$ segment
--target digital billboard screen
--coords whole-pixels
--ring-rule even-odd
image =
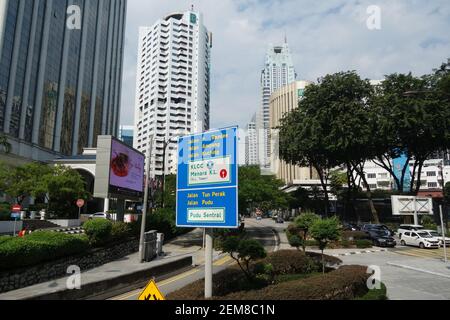
[[[112,138],[111,147],[110,172],[109,186],[110,184],[110,192],[122,194],[139,195],[143,193],[144,185],[144,174],[145,156],[126,145]]]

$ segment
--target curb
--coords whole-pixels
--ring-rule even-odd
[[[386,249],[382,249],[378,250],[368,250],[352,252],[340,254],[333,254],[330,256],[337,257],[350,256],[354,255],[369,254],[373,253],[388,252],[388,250]]]
[[[141,270],[136,272],[123,275],[113,278],[93,282],[83,285],[80,290],[68,290],[68,289],[25,298],[22,300],[80,300],[99,299],[103,296],[108,295],[108,292],[116,292],[125,288],[136,287],[138,288],[145,285],[150,279],[167,275],[175,272],[178,270],[184,270],[187,268],[192,267],[192,256],[179,259],[163,264],[155,266],[145,270]]]
[[[276,239],[276,243],[274,247],[274,252],[276,252],[280,250],[281,239],[279,233],[276,231],[277,230],[273,228],[271,229],[274,234]]]

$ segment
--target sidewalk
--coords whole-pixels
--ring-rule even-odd
[[[154,260],[148,263],[139,263],[139,253],[134,253],[123,258],[93,269],[81,273],[81,283],[82,287],[89,286],[95,286],[96,283],[113,280],[116,278],[129,277],[136,273],[145,273],[147,271],[158,270],[165,265],[172,264],[176,264],[184,258],[192,257],[194,264],[198,263],[202,261],[201,254],[203,253],[202,248],[202,231],[198,230],[192,232],[179,237],[167,243],[163,248],[165,255]],[[62,292],[67,290],[67,281],[70,276],[42,283],[28,287],[0,294],[0,300],[15,300],[39,298],[39,296],[45,296]],[[170,273],[174,271],[169,268],[165,273]],[[147,281],[151,280],[150,275]]]

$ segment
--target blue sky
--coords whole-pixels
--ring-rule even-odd
[[[290,45],[299,79],[314,81],[327,74],[341,71],[356,70],[365,78],[380,79],[386,74],[399,72],[420,75],[428,73],[450,57],[450,0],[421,1],[417,0],[350,1],[346,0],[329,0],[325,1],[305,0],[128,0],[128,10],[122,100],[122,124],[133,124],[138,30],[139,26],[152,25],[160,18],[174,11],[185,11],[193,4],[204,16],[206,26],[214,35],[214,45],[212,53],[212,73],[211,114],[212,126],[216,128],[233,125],[244,126],[259,107],[261,99],[259,81],[265,53],[269,44],[281,44],[286,33]],[[376,4],[381,10],[381,30],[368,30],[366,23],[368,18],[367,7]]]

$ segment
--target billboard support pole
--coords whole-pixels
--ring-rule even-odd
[[[211,228],[207,228],[205,229],[206,233],[206,237],[205,260],[205,298],[208,299],[212,298],[213,292],[212,293],[213,285],[212,281],[213,273],[213,229]]]
[[[146,217],[148,204],[150,175],[151,151],[153,147],[153,135],[150,136],[149,146],[147,152],[146,170],[145,171],[146,177],[145,182],[144,197],[141,226],[140,238],[139,251],[140,262],[143,263],[144,261],[144,237],[146,225]]]
[[[417,197],[414,197],[414,223],[415,225],[419,225],[419,219],[417,209]]]
[[[446,231],[444,223],[443,208],[441,204],[440,206],[440,214],[442,233],[443,239],[444,257],[444,262],[447,263],[448,261],[447,251],[446,244]]]

